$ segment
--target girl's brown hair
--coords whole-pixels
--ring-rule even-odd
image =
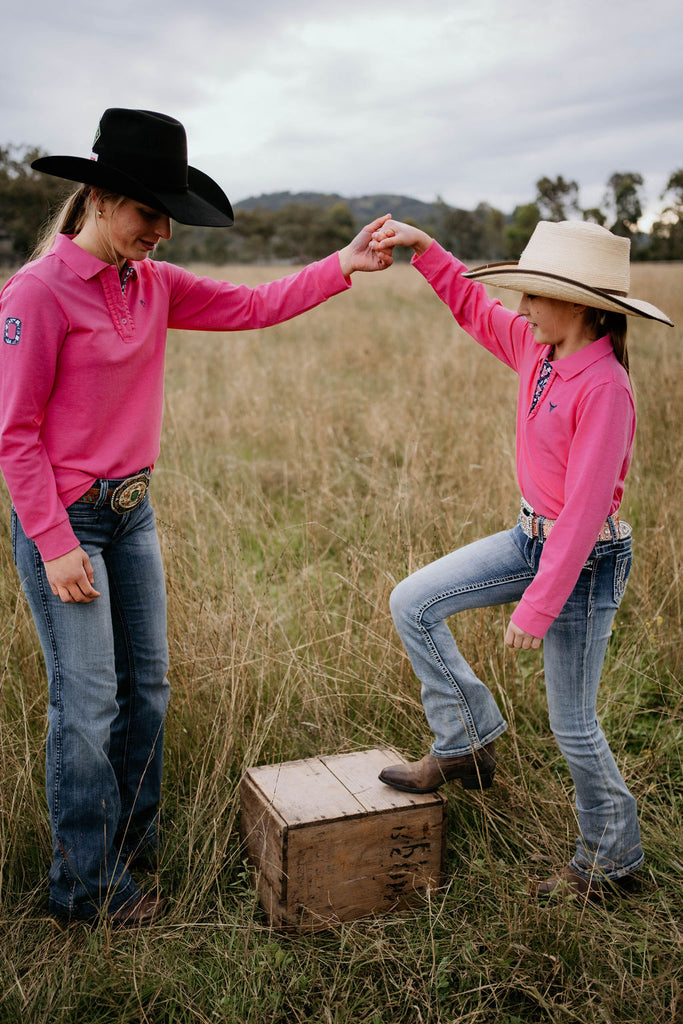
[[[608,333],[611,337],[613,347],[618,360],[629,374],[629,361],[627,347],[627,319],[626,314],[592,308],[587,308],[586,313],[586,326],[597,337],[601,337]]]

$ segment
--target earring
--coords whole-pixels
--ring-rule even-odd
[[[100,217],[104,216],[103,215],[103,211],[102,210],[98,210],[97,212],[97,216]]]

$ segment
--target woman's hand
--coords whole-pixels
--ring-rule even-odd
[[[511,621],[508,625],[504,641],[507,646],[514,649],[523,650],[536,650],[540,648],[541,644],[541,639],[533,636],[514,625]]]
[[[387,219],[380,228],[374,230],[371,248],[380,253],[389,254],[396,245],[412,248],[417,256],[422,255],[432,243],[433,239],[425,232],[418,228],[399,221]]]
[[[370,245],[374,233],[390,219],[389,213],[365,226],[351,242],[338,253],[343,274],[347,277],[356,270],[363,271],[374,271],[386,269],[394,262],[390,252],[377,251]]]
[[[54,595],[58,597],[65,603],[88,603],[101,595],[93,586],[94,580],[94,572],[89,558],[86,552],[79,546],[66,554],[55,559],[45,561],[44,565],[48,581]]]

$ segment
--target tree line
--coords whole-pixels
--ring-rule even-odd
[[[319,259],[345,244],[362,223],[390,209],[393,215],[425,229],[445,247],[466,260],[517,259],[539,219],[558,220],[578,218],[594,221],[632,240],[632,258],[643,260],[683,260],[683,168],[672,173],[660,198],[666,205],[648,234],[637,230],[642,213],[644,178],[636,172],[615,172],[608,180],[600,207],[581,208],[578,182],[561,177],[538,179],[534,199],[506,214],[484,202],[471,211],[451,206],[440,199],[428,204],[402,196],[369,196],[353,199],[317,194],[264,196],[237,204],[235,226],[226,232],[175,224],[172,240],[159,244],[158,257],[181,264],[202,262],[214,264],[268,262],[303,263]],[[44,153],[35,147],[0,146],[0,263],[18,265],[30,255],[44,222],[74,186],[31,170],[30,163]]]

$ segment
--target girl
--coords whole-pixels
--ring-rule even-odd
[[[517,476],[523,497],[517,526],[449,554],[398,584],[391,597],[391,614],[422,687],[422,702],[435,739],[430,753],[417,763],[389,767],[379,775],[383,782],[407,792],[427,792],[454,778],[466,788],[490,787],[495,771],[495,741],[507,727],[491,693],[462,657],[444,620],[462,609],[519,601],[505,634],[505,644],[516,649],[537,649],[544,640],[544,663],[551,729],[570,768],[575,788],[580,832],[571,864],[535,888],[539,897],[563,887],[583,896],[598,896],[603,886],[627,879],[643,862],[635,802],[619,772],[596,717],[597,688],[613,619],[625,589],[631,565],[631,529],[618,515],[632,452],[635,418],[626,347],[626,314],[671,323],[664,313],[648,303],[629,298],[629,242],[596,225],[582,222],[539,223],[519,262],[487,265],[470,272],[422,231],[390,219],[372,237],[376,252],[390,253],[397,244],[414,248],[413,264],[474,339],[518,373]],[[517,314],[490,300],[479,282],[523,292]]]
[[[129,868],[156,853],[164,722],[168,699],[165,583],[148,487],[159,452],[166,328],[227,331],[263,327],[292,318],[351,286],[348,277],[355,270],[378,270],[390,264],[391,256],[369,250],[370,232],[384,221],[378,219],[338,253],[287,278],[252,289],[196,277],[181,268],[148,260],[160,238],[170,238],[172,222],[223,227],[233,224],[231,205],[219,185],[188,164],[185,130],[177,120],[151,111],[112,108],[103,113],[90,159],[62,156],[41,158],[32,165],[40,171],[84,184],[67,200],[41,253],[10,280],[0,295],[0,321],[5,337],[0,349],[0,463],[11,497],[13,555],[37,628],[47,667],[49,695],[46,777],[54,856],[49,877],[49,908],[59,917],[92,920],[106,913],[115,924],[145,924],[157,919],[164,901],[138,889]]]

